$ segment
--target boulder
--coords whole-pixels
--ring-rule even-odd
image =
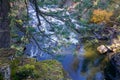
[[[110,60],[107,66],[104,71],[105,75],[105,79],[108,80],[120,80],[120,53],[115,53],[117,54],[112,55]]]
[[[0,59],[0,80],[72,80],[65,76],[66,75],[67,75],[65,71],[64,71],[62,66],[61,63],[56,60],[50,60],[38,61],[37,63],[36,59],[32,58],[27,58],[24,56],[25,57],[21,56],[14,56],[14,59],[9,58],[17,52],[12,50],[14,49],[4,49],[0,50],[0,56],[1,54]]]
[[[112,44],[108,46],[109,45],[101,45],[97,47],[97,49],[101,54],[108,53],[112,51],[113,53],[117,53],[120,52],[120,38],[115,39],[117,38],[112,39],[112,43],[111,41]]]

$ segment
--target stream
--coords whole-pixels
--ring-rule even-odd
[[[32,42],[26,45],[27,49],[26,50],[27,53],[25,53],[31,57],[35,57],[39,62],[41,60],[54,59],[58,60],[62,65],[64,69],[68,74],[69,75],[65,75],[71,78],[73,80],[104,80],[104,78],[103,71],[106,59],[105,60],[104,56],[99,55],[97,51],[96,52],[96,48],[95,46],[97,45],[92,45],[86,42],[87,43],[78,43],[78,40],[74,38],[71,37],[70,40],[72,43],[71,45],[66,46],[62,46],[60,51],[57,52],[54,56],[54,58],[49,54],[46,52],[40,51],[39,49],[33,40],[32,41]],[[34,20],[30,21],[30,25],[31,23],[33,27],[38,31],[39,31],[37,26],[36,28],[36,22],[37,22],[34,10],[30,8],[30,13],[33,19]],[[47,42],[44,42],[48,45],[43,45],[43,43],[39,43],[40,46],[45,47],[52,44],[52,47],[55,47],[56,46],[56,42],[50,43],[48,39]],[[44,19],[41,18],[42,21],[41,22],[44,27],[44,31],[48,34],[53,33],[51,32],[47,32],[49,31],[45,30],[46,29],[48,25],[44,20]],[[58,39],[54,36],[50,37],[55,40],[57,40]],[[37,36],[37,38],[35,35],[36,38],[41,40],[43,38],[41,38]],[[47,39],[45,38],[44,38],[45,40]],[[61,24],[63,24],[62,22]]]

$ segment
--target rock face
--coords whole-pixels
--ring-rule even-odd
[[[9,58],[14,54],[15,54],[16,51],[12,52],[14,51],[10,51],[13,49],[2,49],[4,50],[0,50],[0,56],[1,54],[0,59],[0,80],[71,80],[65,77],[65,75],[67,75],[63,70],[62,66],[58,61],[54,60],[47,60],[36,62],[37,61],[33,58],[19,57],[15,57],[15,55],[13,59]]]
[[[107,67],[106,66],[104,73],[105,71],[105,76],[106,80],[120,80],[120,53],[115,53],[117,54],[114,54],[111,58],[109,63]]]

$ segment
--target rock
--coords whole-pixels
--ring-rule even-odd
[[[115,53],[116,53],[120,52],[120,38],[118,36],[117,38],[113,38],[111,43],[112,43],[110,46],[111,50]]]
[[[29,59],[22,60],[26,62],[22,65],[19,65],[19,63],[16,63],[20,66],[14,67],[14,65],[16,61],[14,61],[12,67],[13,65],[12,72],[15,74],[12,74],[13,80],[16,80],[16,78],[14,78],[14,76],[18,76],[17,77],[18,80],[25,80],[23,79],[28,80],[34,80],[32,79],[39,80],[65,80],[63,79],[67,80],[71,80],[70,79],[65,77],[65,75],[68,75],[63,73],[65,73],[63,70],[62,66],[58,61],[54,60],[46,60],[38,62],[33,61],[34,59],[31,60],[29,57]],[[28,60],[26,61],[24,60]],[[27,62],[27,65],[26,63]],[[31,72],[28,72],[29,71]]]
[[[106,53],[108,50],[108,48],[104,45],[102,45],[98,47],[97,50],[98,51],[102,54]]]
[[[48,60],[37,62],[34,61],[29,59],[29,60],[27,59],[26,59],[23,61],[27,60],[27,62],[27,64],[24,63],[24,64],[20,66],[14,67],[14,63],[13,65],[12,72],[15,74],[12,74],[12,79],[15,80],[16,80],[17,77],[17,80],[34,80],[32,79],[39,80],[61,80],[68,79],[64,77],[64,72],[62,66],[58,61],[54,60]],[[28,61],[30,61],[32,62],[28,63]]]
[[[114,38],[116,39],[112,39],[112,44],[108,46],[102,45],[97,48],[98,51],[102,54],[107,52],[108,53],[111,51],[114,53],[120,52],[120,39],[118,38],[119,39]]]
[[[36,69],[39,71],[40,77],[38,80],[61,80],[65,79],[62,66],[58,61],[54,60],[44,60],[46,61],[39,62],[34,66],[38,67]]]
[[[36,62],[36,59],[32,58],[28,58],[21,56],[23,57],[16,57],[15,55],[14,59],[9,59],[10,56],[14,55],[16,51],[12,52],[14,51],[11,51],[11,49],[4,49],[0,50],[0,56],[1,54],[0,59],[0,80],[72,80],[68,78],[69,77],[64,76],[68,74],[64,71],[62,66],[61,63],[55,60],[47,60]],[[3,54],[4,53],[6,54]]]
[[[0,72],[2,75],[4,80],[10,80],[11,70],[9,65],[4,65],[0,67]]]
[[[117,53],[113,55],[110,60],[108,65],[107,66],[104,71],[105,75],[105,79],[108,80],[120,80],[120,53]]]

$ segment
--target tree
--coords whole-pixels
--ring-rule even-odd
[[[6,48],[10,47],[10,34],[9,21],[8,14],[10,10],[9,1],[10,0],[0,0],[0,48]]]
[[[29,39],[32,38],[37,45],[41,47],[38,47],[43,50],[45,49],[51,51],[41,46],[48,42],[56,44],[59,46],[58,43],[62,45],[70,42],[70,34],[72,33],[76,34],[81,37],[79,39],[83,38],[88,37],[90,38],[92,33],[92,39],[96,39],[96,37],[93,32],[96,30],[100,30],[97,24],[90,23],[91,14],[92,14],[94,10],[101,9],[107,9],[109,1],[107,0],[106,1],[106,5],[103,0],[59,0],[61,1],[55,0],[20,0],[10,0],[14,2],[18,1],[17,4],[21,3],[20,7],[24,5],[22,4],[28,4],[26,5],[27,10],[29,10],[28,7],[32,7],[36,14],[36,19],[37,19],[36,23],[38,28],[37,32],[33,29],[32,25],[28,23],[26,23],[27,21],[24,19],[21,20],[20,17],[22,14],[20,13],[23,13],[23,9],[18,9],[20,10],[14,12],[18,12],[13,14],[19,14],[13,18],[17,19],[11,22],[19,22],[21,26],[17,27],[24,32]],[[10,10],[9,3],[11,2],[8,0],[0,0],[0,31],[0,48],[5,48],[10,46],[10,31],[9,26],[8,13]],[[46,30],[43,28],[46,28],[42,25],[43,19],[46,24],[47,24]],[[58,39],[58,41],[56,40],[51,39],[51,36],[55,35]],[[26,27],[27,24],[26,30],[22,27],[24,24],[24,22]],[[43,10],[43,8],[46,9],[48,9],[48,11]],[[61,21],[62,23],[63,21],[64,25],[60,24]],[[104,2],[105,6],[101,6]],[[27,11],[28,16],[29,15],[29,11]],[[40,36],[37,40],[37,37],[36,36]],[[47,33],[46,35],[46,32],[50,32],[49,34]],[[39,39],[42,42],[37,41]],[[25,2],[26,3],[22,3],[21,1]],[[56,11],[51,9],[56,9]],[[20,22],[22,21],[22,26]],[[53,49],[55,47],[52,47],[52,51]],[[17,6],[13,6],[14,8]],[[54,21],[52,20],[50,19],[54,19]],[[19,8],[18,5],[17,8]],[[16,29],[14,28],[13,28],[14,30]],[[88,34],[89,32],[90,34],[90,35]],[[49,45],[48,48],[50,48]],[[28,5],[29,4],[30,2],[30,5]],[[104,8],[101,8],[102,7]],[[16,24],[15,25],[16,27]]]

